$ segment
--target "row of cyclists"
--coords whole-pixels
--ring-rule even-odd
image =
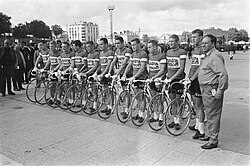
[[[141,47],[140,39],[136,38],[131,41],[132,50],[126,47],[122,37],[118,37],[115,39],[116,51],[114,52],[108,48],[108,40],[105,38],[101,38],[99,44],[100,52],[96,50],[94,42],[90,41],[86,42],[86,48],[84,48],[79,40],[73,41],[72,49],[68,42],[63,42],[61,50],[56,49],[56,41],[51,41],[49,45],[51,49],[44,51],[40,51],[33,70],[43,69],[53,72],[61,71],[63,73],[69,73],[77,70],[81,76],[87,77],[91,76],[104,84],[108,82],[110,77],[120,79],[122,86],[126,86],[126,81],[143,80],[134,82],[134,90],[135,94],[143,90],[145,79],[149,84],[151,96],[155,95],[161,91],[161,82],[163,81],[168,84],[178,82],[186,77],[185,70],[187,52],[179,47],[180,44],[178,35],[171,35],[169,38],[170,51],[169,49],[166,54],[161,52],[156,40],[152,40],[148,42],[147,46],[149,53],[148,55]],[[202,109],[199,103],[200,101],[200,91],[197,76],[199,66],[204,56],[202,53],[201,44],[202,36],[199,29],[192,32],[192,42],[195,46],[192,57],[192,61],[189,73],[187,77],[191,85],[190,89],[192,94],[195,108],[199,111],[195,126],[190,126],[191,129],[204,133],[204,125],[199,125],[198,119],[203,119],[199,122],[203,124],[204,118],[204,113],[200,113]],[[178,90],[183,87],[173,86],[167,91],[171,100],[181,95]],[[158,122],[160,127],[163,123],[163,110],[157,116],[156,112],[149,120],[151,122]],[[167,125],[169,127],[179,131],[180,128],[180,121],[179,117],[174,117],[173,122]],[[138,111],[138,114],[133,119],[138,121],[139,123],[145,120],[142,115],[142,112]],[[97,108],[97,100],[94,100],[92,108],[89,109],[94,112]],[[129,111],[127,107],[122,115],[126,119]],[[93,89],[93,93],[97,95],[98,91]],[[110,112],[111,107],[103,111]],[[136,101],[140,103],[145,101]]]

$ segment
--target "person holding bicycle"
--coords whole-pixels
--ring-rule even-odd
[[[134,52],[132,53],[129,64],[128,64],[122,77],[122,80],[125,80],[127,76],[127,75],[133,66],[133,75],[130,79],[131,82],[133,82],[133,80],[143,80],[147,79],[148,75],[147,66],[148,60],[148,56],[145,51],[144,52],[141,48],[140,41],[138,38],[136,38],[131,41],[132,48]],[[139,123],[141,123],[145,120],[144,119],[142,116],[144,109],[145,111],[146,103],[141,99],[139,99],[138,103],[142,103],[139,105],[141,105],[140,109],[135,117],[133,117],[134,120],[138,120]],[[135,94],[141,91],[142,91],[143,85],[143,83],[139,81],[134,84],[136,88],[134,88],[134,90]]]
[[[100,83],[104,84],[105,88],[107,86],[109,82],[111,82],[110,78],[107,78],[106,75],[108,72],[110,68],[110,65],[112,61],[114,58],[114,52],[108,48],[108,42],[107,38],[101,38],[100,41],[99,46],[101,50],[100,55],[100,64],[101,74],[97,76],[98,81],[100,81]],[[102,113],[110,114],[111,112],[111,105],[107,105],[107,109],[106,110],[102,110]]]
[[[71,68],[73,69],[75,66],[79,72],[86,72],[87,68],[87,52],[82,46],[82,44],[80,40],[75,40],[73,43],[73,49],[75,53],[75,55],[72,59]]]
[[[110,63],[110,67],[106,77],[109,77],[113,72],[116,77],[117,78],[121,78],[123,75],[128,64],[129,60],[131,56],[132,51],[128,48],[125,46],[124,41],[122,37],[117,37],[115,40],[115,42],[117,49],[116,49],[114,58],[111,64]],[[132,77],[133,74],[132,67],[128,72],[126,76],[126,78],[128,78]],[[123,87],[127,85],[125,83],[123,80],[121,83]]]
[[[172,84],[172,83],[177,82],[185,78],[185,71],[184,73],[185,68],[187,53],[185,50],[180,48],[179,45],[180,45],[178,36],[174,34],[169,37],[169,42],[170,50],[168,50],[166,54],[167,62],[167,68],[168,70],[167,77],[165,80],[165,82]],[[183,89],[182,85],[178,84],[173,84],[169,90],[169,96],[171,100],[181,95],[181,91],[179,90]],[[175,130],[179,130],[181,126],[180,125],[180,120],[177,114],[177,110],[178,106],[176,106],[176,110],[175,108],[173,112],[174,117],[174,121],[167,126],[170,128],[174,128]]]
[[[124,74],[125,70],[127,66],[132,53],[131,49],[127,48],[124,43],[124,41],[122,37],[117,37],[115,40],[116,47],[117,47],[113,61],[112,61],[108,72],[106,75],[106,77],[110,77],[113,71],[115,79],[116,78],[121,78]],[[128,106],[126,106],[122,116],[125,120],[128,116],[129,107],[129,104],[125,104]],[[132,77],[133,73],[132,66],[131,69],[127,72],[126,77],[127,78],[128,78]],[[122,81],[121,79],[121,84],[123,89],[126,89],[124,88],[126,85],[126,81]],[[125,103],[128,103],[128,99],[126,99]]]
[[[154,82],[156,78],[161,77],[163,76],[165,68],[166,68],[166,57],[164,53],[161,53],[159,49],[158,48],[158,43],[156,40],[152,40],[148,43],[149,59],[149,77],[148,81],[150,82],[149,86],[150,86],[152,96],[155,96],[159,91],[160,93],[160,84],[157,84],[157,82]],[[160,126],[164,123],[163,120],[163,110],[160,110],[160,114],[158,116],[156,112],[154,112],[153,117],[148,121],[151,123],[159,121],[159,126]],[[161,103],[156,104],[158,105],[161,106]],[[164,109],[162,108],[155,108],[158,109]]]
[[[89,41],[87,42],[86,43],[86,49],[88,53],[87,60],[87,68],[86,72],[83,72],[82,75],[86,77],[90,77],[91,76],[95,78],[99,72],[100,66],[99,68],[100,55],[98,51],[96,51],[95,46],[93,41]],[[98,90],[97,86],[94,86],[92,90],[93,92],[94,97],[93,107],[91,108],[90,109],[91,112],[96,112],[97,108],[97,104]],[[85,102],[86,104],[86,101],[82,101]]]
[[[188,77],[191,83],[190,88],[190,93],[192,97],[192,101],[193,101],[196,112],[196,124],[193,126],[189,126],[190,131],[191,130],[196,131],[196,134],[191,138],[196,139],[201,139],[205,137],[204,121],[205,115],[203,108],[203,104],[201,94],[200,88],[198,80],[198,69],[202,62],[205,57],[205,55],[203,52],[201,45],[202,40],[203,36],[203,31],[199,29],[195,29],[192,33],[191,40],[193,47],[194,45],[194,49],[192,52],[192,59],[191,66],[190,68]]]

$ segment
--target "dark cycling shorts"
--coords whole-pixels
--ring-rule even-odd
[[[162,86],[158,87],[158,85],[156,88],[155,82],[151,82],[149,85],[150,89],[157,92],[161,92],[162,88]]]
[[[175,83],[181,81],[179,79],[176,79],[172,80],[173,81],[169,84],[171,85],[169,89],[169,93],[173,93],[180,94],[180,96],[183,92],[184,86],[180,83]]]
[[[196,79],[192,81],[189,89],[190,90],[190,94],[195,96],[196,97],[202,98],[201,97],[201,93],[200,86],[198,80],[199,79]]]
[[[112,79],[113,78],[109,78],[103,77],[101,81],[99,82],[102,84],[107,85],[111,85]]]
[[[121,81],[121,85],[123,86],[127,86],[128,82],[129,81]],[[131,78],[133,76],[129,74],[130,75],[126,75],[126,78]],[[120,75],[120,79],[122,76],[123,75]]]

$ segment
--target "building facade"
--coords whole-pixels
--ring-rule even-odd
[[[72,24],[66,27],[68,35],[70,42],[76,40],[80,40],[82,42],[92,41],[97,42],[97,40],[99,37],[99,28],[97,24],[92,22],[81,21],[78,23]]]

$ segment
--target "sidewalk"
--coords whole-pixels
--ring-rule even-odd
[[[250,156],[244,154],[218,148],[211,150],[204,150],[199,147],[205,143],[200,141],[194,142],[191,139],[191,134],[189,130],[184,133],[189,135],[190,139],[179,139],[183,137],[174,137],[170,135],[164,130],[158,133],[152,132],[146,124],[140,128],[136,128],[132,126],[131,121],[124,125],[120,124],[114,115],[107,121],[101,120],[95,115],[89,117],[83,113],[76,114],[72,114],[67,111],[63,111],[59,109],[52,109],[47,106],[43,106],[31,103],[26,99],[24,94],[19,93],[15,96],[0,97],[0,119],[1,161],[1,165],[97,165],[140,165],[144,166],[151,165],[224,165],[250,165]]]

